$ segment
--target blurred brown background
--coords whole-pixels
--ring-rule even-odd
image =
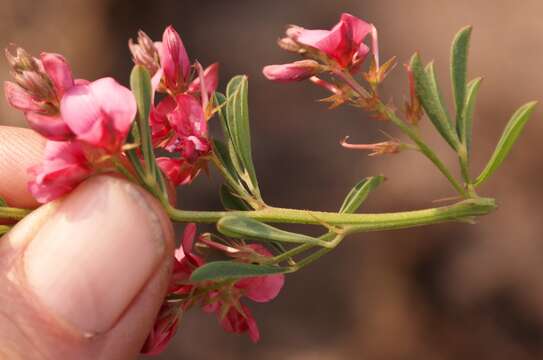
[[[442,83],[450,96],[448,78],[449,43],[454,33],[465,24],[474,24],[469,76],[485,75],[475,117],[473,173],[482,169],[511,113],[527,100],[540,100],[543,93],[543,2],[539,0],[447,1],[443,0],[315,1],[304,0],[246,1],[42,0],[0,0],[0,44],[16,43],[35,53],[44,50],[65,54],[79,77],[93,79],[110,74],[126,84],[131,64],[126,42],[140,27],[158,40],[165,26],[172,23],[180,33],[192,58],[205,64],[220,61],[222,85],[234,74],[247,73],[250,77],[250,98],[255,160],[265,198],[272,205],[335,210],[348,190],[361,177],[384,173],[389,179],[364,206],[366,212],[394,211],[430,207],[432,200],[452,195],[450,187],[431,165],[415,152],[377,158],[341,149],[337,140],[349,134],[355,142],[381,141],[380,128],[396,136],[397,131],[387,124],[371,120],[353,108],[342,108],[330,111],[314,100],[326,94],[306,83],[286,85],[267,82],[260,73],[261,66],[293,59],[274,45],[287,23],[313,28],[330,28],[344,10],[376,24],[379,30],[382,58],[397,55],[402,64],[414,50],[420,50],[425,60],[435,59]],[[446,224],[417,229],[360,235],[346,240],[336,251],[314,265],[289,277],[284,290],[273,303],[252,306],[264,339],[255,347],[248,339],[223,333],[215,319],[196,310],[188,314],[170,348],[156,359],[323,359],[543,359],[543,207],[542,112],[540,108],[504,166],[481,190],[482,194],[498,198],[500,210],[474,224]],[[190,209],[217,209],[217,177],[201,177],[189,188],[181,190],[180,203]],[[400,65],[385,85],[385,90],[399,105],[406,88],[405,73]],[[0,123],[24,126],[23,116],[0,103]],[[444,158],[455,162],[441,141],[429,140],[441,150]],[[5,61],[0,66],[2,80],[9,78]],[[422,132],[430,134],[427,122]]]

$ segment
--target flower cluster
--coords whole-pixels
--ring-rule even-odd
[[[43,53],[37,59],[18,47],[14,55],[6,49],[6,54],[15,82],[7,81],[4,86],[6,98],[11,106],[24,112],[28,125],[47,139],[43,163],[28,170],[33,179],[29,184],[29,190],[39,202],[44,203],[51,201],[69,192],[85,179],[95,173],[113,171],[120,165],[128,167],[124,150],[134,144],[125,144],[137,111],[136,102],[131,91],[109,76],[92,82],[74,78],[69,64],[60,54]],[[157,158],[158,165],[173,185],[188,184],[205,164],[205,156],[210,153],[211,148],[207,133],[207,121],[213,113],[210,98],[218,85],[218,64],[214,64],[203,70],[199,64],[195,64],[196,76],[191,80],[192,71],[187,54],[178,33],[170,26],[165,30],[162,42],[152,42],[145,33],[139,32],[137,43],[129,42],[135,63],[144,65],[153,77],[154,90],[165,95],[152,110],[150,120],[154,147],[166,150],[174,156]]]
[[[215,314],[219,322],[225,331],[238,334],[247,332],[252,342],[258,342],[260,334],[255,320],[249,308],[240,301],[245,297],[259,303],[271,301],[277,296],[284,284],[284,274],[244,278],[236,281],[232,280],[222,282],[208,281],[193,283],[189,281],[192,272],[206,263],[205,259],[196,253],[193,248],[196,235],[196,225],[192,223],[186,226],[180,246],[175,253],[173,272],[169,290],[169,294],[161,308],[154,327],[142,349],[142,353],[151,354],[156,354],[161,352],[176,332],[180,317],[185,312],[194,306],[200,306],[204,312]],[[261,244],[254,244],[236,243],[231,241],[226,244],[217,242],[212,240],[210,234],[204,234],[198,237],[198,245],[208,250],[216,252],[221,256],[243,263],[263,263],[271,257],[272,253]]]
[[[278,45],[285,50],[299,54],[309,59],[281,65],[271,65],[264,67],[263,72],[268,79],[278,81],[298,81],[308,79],[321,73],[342,69],[348,70],[352,74],[359,72],[363,63],[370,52],[370,48],[364,42],[367,37],[372,37],[371,47],[375,67],[379,68],[377,33],[375,26],[344,12],[337,24],[330,30],[310,30],[293,25],[287,29],[286,36],[278,41]]]
[[[213,113],[213,107],[210,99],[218,85],[218,63],[214,63],[204,70],[199,63],[194,64],[196,76],[192,79],[191,65],[184,45],[179,35],[170,25],[163,33],[162,42],[153,42],[143,31],[139,32],[137,42],[130,41],[129,46],[135,63],[144,66],[152,76],[155,90],[166,95],[152,108],[150,120],[151,124],[153,145],[177,156],[173,157],[162,157],[157,159],[158,164],[173,185],[181,185],[189,183],[205,165],[205,157],[211,152],[211,146],[208,137],[207,122]]]
[[[105,170],[111,167],[110,159],[121,156],[122,148],[137,111],[135,100],[130,90],[108,77],[91,82],[80,79],[74,79],[69,64],[61,55],[50,53],[42,53],[39,59],[31,56],[23,49],[17,48],[15,56],[6,50],[7,58],[13,70],[14,82],[7,81],[4,88],[7,100],[14,107],[23,111],[30,126],[48,140],[45,149],[44,162],[29,169],[33,179],[29,184],[30,191],[38,201],[44,203],[52,200],[70,191],[82,181],[95,172]]]

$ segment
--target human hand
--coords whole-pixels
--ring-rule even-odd
[[[124,180],[101,174],[88,180],[67,196],[39,208],[16,225],[10,232],[0,239],[0,359],[135,359],[150,330],[167,291],[174,246],[172,226],[158,202],[140,188]],[[0,127],[0,195],[6,199],[9,205],[19,207],[33,207],[37,205],[26,189],[27,179],[26,169],[42,160],[43,139],[34,132],[25,129]]]

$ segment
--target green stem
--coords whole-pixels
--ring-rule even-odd
[[[379,100],[377,107],[377,111],[385,115],[403,132],[417,145],[419,149],[438,169],[448,180],[452,185],[462,196],[467,198],[469,197],[465,190],[452,175],[443,163],[432,150],[412,128],[399,118],[385,105]],[[354,91],[362,98],[370,98],[371,96],[366,89],[364,89],[347,71],[337,71],[333,72],[344,81]]]
[[[224,216],[229,215],[236,215],[243,216],[269,223],[294,223],[320,225],[324,223],[335,226],[352,225],[352,231],[370,231],[406,228],[450,221],[456,221],[476,216],[485,215],[493,211],[496,207],[494,199],[486,198],[477,198],[464,200],[452,205],[428,209],[402,212],[369,214],[348,214],[329,212],[289,209],[268,207],[264,209],[251,211],[192,211],[176,209],[169,205],[165,208],[173,221],[184,222],[214,223]]]
[[[32,210],[26,209],[17,208],[5,207],[0,207],[0,219],[9,219],[20,220],[22,219],[29,214]]]
[[[383,113],[403,132],[416,144],[419,149],[438,169],[447,179],[456,190],[464,197],[469,197],[462,185],[457,181],[444,164],[437,156],[434,152],[421,138],[414,130],[394,114],[394,112],[387,108],[384,104],[380,103],[379,106],[379,110]]]
[[[2,235],[8,232],[11,228],[11,226],[4,225],[0,225],[0,235]]]

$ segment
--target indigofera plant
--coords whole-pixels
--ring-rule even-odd
[[[513,114],[485,168],[475,177],[471,168],[473,114],[482,78],[468,79],[467,64],[471,27],[462,28],[452,43],[450,72],[454,99],[454,114],[449,111],[442,97],[433,62],[425,65],[417,52],[406,65],[409,95],[400,110],[382,100],[380,86],[395,66],[396,58],[380,63],[376,26],[348,14],[342,14],[339,22],[330,30],[310,30],[291,25],[277,44],[302,58],[289,64],[264,66],[263,73],[268,79],[281,82],[308,81],[323,88],[330,95],[323,100],[332,108],[347,104],[369,112],[377,118],[394,124],[408,140],[389,138],[370,144],[354,144],[345,139],[340,144],[349,149],[369,150],[372,155],[396,154],[406,150],[416,150],[433,163],[451,185],[458,201],[451,205],[412,211],[371,214],[358,212],[369,194],[383,183],[384,176],[373,176],[363,179],[350,190],[336,211],[327,212],[280,208],[267,204],[259,186],[251,149],[247,76],[240,75],[230,79],[223,93],[218,91],[218,63],[204,68],[197,62],[191,63],[179,34],[170,26],[164,32],[162,42],[154,42],[142,31],[128,44],[135,64],[130,77],[130,89],[109,77],[91,81],[75,78],[66,59],[55,53],[42,53],[37,59],[21,48],[5,50],[14,80],[5,83],[4,91],[10,105],[22,111],[30,127],[47,139],[43,162],[29,169],[32,178],[27,187],[39,203],[54,201],[71,191],[86,179],[96,174],[116,173],[141,186],[158,199],[173,222],[187,223],[175,257],[170,287],[153,329],[141,351],[152,355],[162,351],[175,332],[182,314],[195,306],[216,315],[222,327],[231,333],[246,333],[255,342],[261,337],[255,320],[243,299],[266,303],[278,295],[288,274],[296,272],[331,251],[350,235],[362,232],[415,227],[451,221],[469,222],[496,209],[495,199],[478,196],[478,187],[492,176],[507,156],[533,111],[536,102],[526,103]],[[174,187],[189,185],[202,171],[215,168],[224,179],[218,193],[224,207],[223,211],[195,211],[174,207]],[[419,134],[418,125],[425,115],[457,157],[461,178],[457,177]],[[322,235],[314,236],[286,231],[278,226],[289,223],[310,224],[322,227]],[[1,201],[0,218],[19,221],[33,210],[14,208]],[[207,128],[210,120],[220,122],[222,138],[211,138]],[[197,234],[196,223],[215,223],[217,232]],[[12,225],[0,225],[0,233],[8,232]]]

